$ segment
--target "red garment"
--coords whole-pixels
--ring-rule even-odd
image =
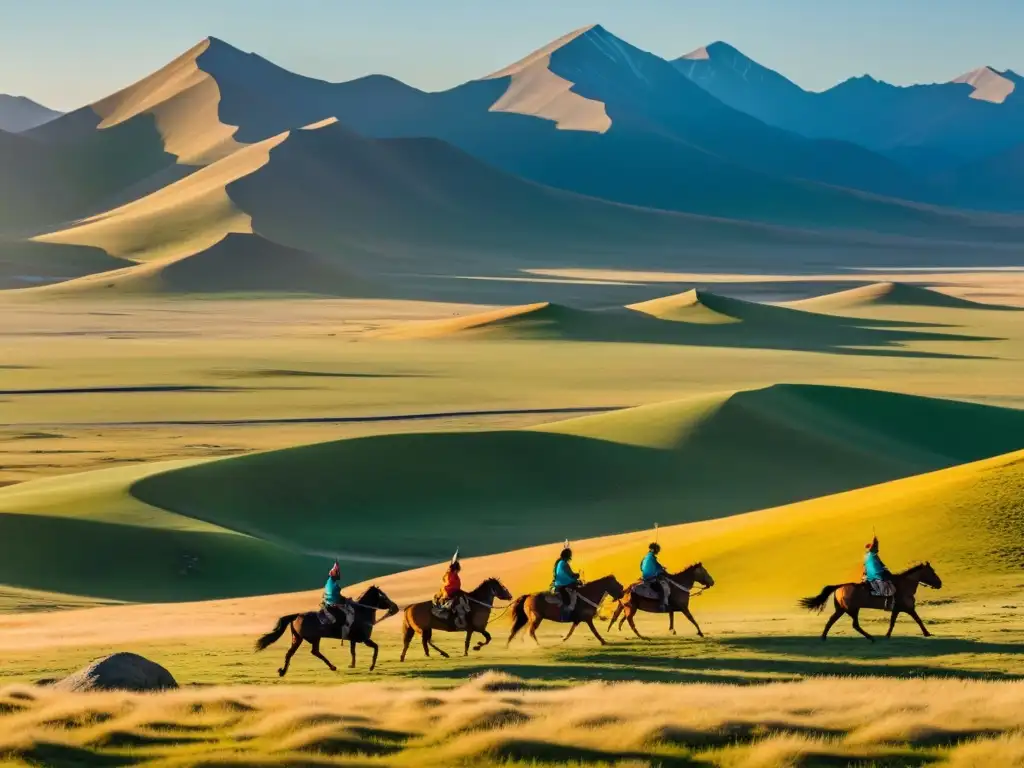
[[[451,598],[457,593],[461,591],[461,580],[457,572],[449,569],[445,574],[442,581],[442,594],[447,598]]]

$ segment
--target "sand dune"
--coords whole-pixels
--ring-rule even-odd
[[[94,292],[195,294],[216,293],[304,293],[351,297],[362,296],[370,289],[366,281],[352,275],[339,265],[309,253],[277,244],[257,235],[240,233],[228,233],[219,241],[195,253],[149,261],[133,266],[40,288],[35,291],[58,295],[81,295]]]
[[[15,133],[28,130],[60,116],[60,112],[50,109],[24,96],[13,96],[5,94],[0,94],[0,131],[11,132]]]
[[[602,102],[587,98],[572,90],[575,83],[551,71],[551,55],[561,47],[591,32],[594,27],[585,27],[570,33],[485,79],[510,78],[508,90],[490,107],[490,111],[528,115],[553,121],[559,129],[605,133],[613,124]]]
[[[785,306],[810,311],[820,311],[824,312],[878,305],[911,306],[987,310],[1012,310],[1017,308],[966,300],[929,288],[912,284],[893,282],[881,282],[808,299],[789,303]]]
[[[686,292],[629,305],[626,308],[662,319],[701,324],[717,324],[741,322],[740,318],[711,308],[706,301],[706,292],[694,289]]]
[[[1011,79],[991,68],[986,66],[971,71],[952,80],[953,83],[965,83],[970,85],[974,88],[970,98],[1001,105],[1015,91],[1016,83]]]

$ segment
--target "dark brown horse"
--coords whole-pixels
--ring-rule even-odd
[[[679,611],[696,627],[698,636],[703,637],[701,629],[689,610],[690,591],[695,583],[699,583],[705,588],[713,587],[715,581],[701,563],[696,563],[680,572],[663,577],[670,582],[671,589],[668,603],[669,629],[674,635],[674,612]],[[639,639],[648,639],[640,634],[634,622],[634,616],[639,611],[663,613],[662,600],[638,595],[635,591],[640,582],[627,587],[625,595],[617,606],[609,624],[610,631],[618,618],[620,630],[626,621]]]
[[[601,601],[606,594],[619,601],[624,595],[623,587],[613,575],[609,575],[583,585],[577,591],[577,600],[572,615],[567,619],[562,617],[562,607],[559,599],[550,592],[535,593],[521,596],[515,600],[511,607],[513,624],[507,645],[511,642],[522,629],[528,625],[529,634],[537,643],[536,630],[544,619],[562,623],[571,623],[571,627],[561,642],[568,640],[580,623],[585,623],[602,645],[607,644],[595,628],[593,621]]]
[[[826,586],[817,596],[802,599],[799,604],[808,610],[821,612],[828,601],[829,596],[834,593],[834,613],[827,622],[821,637],[825,640],[831,628],[844,613],[850,614],[854,629],[869,640],[875,640],[859,625],[859,610],[865,609],[892,610],[887,637],[891,637],[899,613],[907,613],[916,621],[925,637],[931,636],[915,609],[916,601],[915,595],[919,584],[936,589],[942,588],[942,581],[929,563],[925,562],[891,577],[896,589],[891,609],[886,606],[886,597],[872,595],[870,585],[864,582]]]
[[[412,640],[417,633],[421,634],[424,652],[429,658],[429,648],[434,648],[441,656],[448,658],[449,654],[432,643],[432,630],[451,632],[466,632],[464,655],[468,655],[472,636],[476,632],[482,634],[484,639],[475,646],[474,650],[478,651],[491,642],[491,636],[486,628],[491,611],[495,600],[512,600],[512,595],[498,578],[489,578],[468,594],[470,608],[467,618],[468,627],[461,629],[454,625],[454,615],[445,620],[433,614],[431,601],[420,602],[409,606],[404,610],[403,635],[403,649],[399,661],[404,661]]]
[[[255,651],[262,651],[281,638],[285,631],[290,627],[292,635],[292,643],[286,654],[284,664],[278,671],[280,677],[286,674],[292,657],[304,640],[310,642],[312,655],[320,659],[333,671],[338,670],[319,650],[321,639],[349,640],[351,647],[351,669],[356,665],[356,643],[363,643],[374,650],[369,670],[374,670],[380,648],[371,638],[377,610],[388,610],[386,618],[395,615],[400,609],[379,587],[372,586],[354,603],[354,616],[345,638],[340,637],[340,623],[323,625],[317,611],[293,614],[280,617],[273,630],[256,640]]]

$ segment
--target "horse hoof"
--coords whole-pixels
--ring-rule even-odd
[[[280,667],[277,671],[279,675],[279,677],[283,677],[287,671]]]

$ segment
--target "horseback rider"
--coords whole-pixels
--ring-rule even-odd
[[[561,598],[562,612],[562,619],[568,621],[571,617],[576,606],[577,594],[576,590],[582,585],[581,576],[572,570],[570,563],[573,555],[567,539],[554,566],[552,589]]]
[[[321,620],[326,625],[335,625],[340,619],[341,623],[340,629],[342,636],[354,613],[351,605],[352,601],[341,593],[340,574],[340,563],[335,562],[329,572],[325,586],[321,606]]]
[[[461,587],[459,552],[457,549],[442,579],[441,587],[434,600],[435,604],[447,611],[455,615],[455,628],[460,629],[467,629],[467,615],[469,606]]]
[[[879,557],[879,543],[877,536],[873,536],[872,541],[865,545],[864,567],[863,576],[865,580],[869,585],[874,595],[886,597],[886,608],[890,610],[894,597],[894,585],[892,581],[892,574]]]
[[[658,595],[661,601],[661,610],[666,612],[669,606],[670,585],[666,577],[668,573],[658,560],[658,555],[662,549],[656,541],[649,545],[648,551],[641,563],[640,568],[643,582]]]

